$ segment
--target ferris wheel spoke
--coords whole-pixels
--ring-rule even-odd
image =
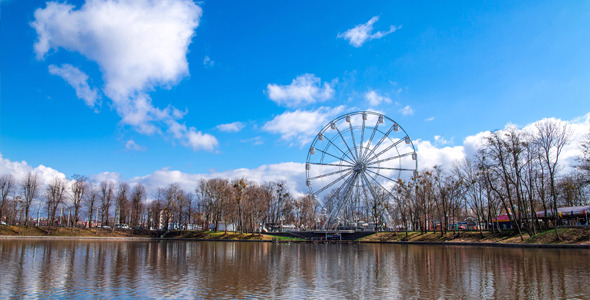
[[[350,169],[345,169],[332,172],[324,174],[309,178],[311,180],[313,180],[329,176],[341,173],[348,171],[351,171],[351,167]]]
[[[320,149],[315,149],[315,150],[327,155],[331,156],[339,160],[340,161],[347,162],[352,165],[354,163],[352,162],[336,156],[332,154],[327,152]],[[342,153],[344,153],[346,155],[343,151]]]
[[[416,169],[402,168],[398,168],[386,167],[382,167],[368,166],[365,168],[378,169],[388,170],[405,171],[413,171]]]
[[[361,188],[363,195],[366,198],[364,199],[368,199],[367,192],[364,180],[359,181],[361,182]]]
[[[398,181],[392,178],[387,177],[372,170],[366,169],[366,171],[370,172],[376,175],[384,178],[388,180],[393,182],[397,182]],[[369,176],[371,175],[366,174]]]
[[[353,146],[353,148],[355,152],[356,157],[358,158],[360,157],[358,151],[355,140],[353,127],[352,126],[352,119],[349,123],[348,121],[350,130]]]
[[[340,208],[339,208],[343,201],[340,201],[342,202],[336,204],[336,209],[334,209],[333,200],[336,196],[339,196],[340,192],[344,187],[349,185],[348,184],[349,180],[355,176],[350,176],[352,177],[347,178],[343,184],[332,194],[326,203],[328,206],[328,204],[333,207],[332,208],[329,215],[323,225],[324,230],[325,229],[327,224],[332,220],[332,217],[334,213],[334,211],[337,211],[337,215]],[[330,207],[324,207],[327,209]]]
[[[378,149],[379,147],[383,142],[389,135],[394,129],[395,127],[395,122],[391,127],[382,137],[379,141],[371,150],[371,152]],[[364,158],[366,158],[365,156]]]
[[[348,144],[338,128],[334,123],[334,128],[337,130],[338,134],[344,143],[348,150],[354,158],[353,161],[356,160],[355,154],[348,145]]]
[[[374,156],[367,160],[367,162],[371,162],[373,160],[377,158],[384,153],[390,150],[394,147],[395,147],[403,141],[404,140],[400,139],[394,143],[383,150],[377,154],[374,155]]]
[[[366,119],[365,121],[366,114],[363,113],[361,119],[362,117],[362,119],[361,138],[359,146],[359,157],[361,157],[363,156],[362,151],[363,153],[363,143],[364,139],[365,123]]]
[[[334,146],[337,149],[343,154],[351,160],[351,161],[348,162],[353,163],[352,161],[355,161],[355,159],[351,157],[345,152],[338,147],[330,138],[326,138],[330,144]],[[342,158],[337,158],[340,159]]]
[[[413,152],[410,152],[402,154],[399,155],[384,159],[376,161],[371,162],[367,164],[367,166],[372,165],[383,162],[391,160],[400,158],[413,154]]]
[[[315,194],[318,195],[322,192],[329,188],[336,183],[352,173],[353,172],[351,169],[350,171],[342,175],[342,176],[331,182],[317,191]]]
[[[350,193],[353,189],[354,184],[358,178],[358,174],[354,174],[351,178],[353,179],[347,184],[345,189],[344,190],[344,196],[340,198],[344,201],[340,201],[339,205],[337,207],[336,213],[336,217],[338,217],[343,209],[349,201],[350,197],[349,198]]]
[[[375,182],[376,182],[379,187],[386,193],[390,195],[392,198],[393,196],[394,195],[379,182],[372,177],[368,174],[362,174],[365,175],[369,177]]]
[[[378,128],[380,123],[379,124],[379,119],[378,119],[374,128],[373,129],[372,133],[369,139],[366,147],[365,148],[365,153],[360,157],[362,157],[366,156],[368,151],[369,151],[370,147],[371,144],[375,134]]]
[[[371,185],[370,182],[365,175],[366,174],[361,173],[361,175],[363,179],[366,183],[367,187],[369,191],[372,195],[374,199],[378,199],[378,195]]]
[[[387,205],[385,205],[386,200],[385,202],[384,200],[381,208],[380,206],[383,215],[381,216],[384,218],[385,224],[389,227],[392,222],[390,221],[392,220],[390,215],[387,209]],[[383,190],[393,198],[394,198],[393,194],[387,189],[372,177],[368,174],[365,174],[368,176],[372,178],[381,188]],[[373,196],[376,198],[377,200],[377,196]],[[364,173],[363,176],[365,175]]]
[[[328,166],[345,167],[352,167],[352,165],[350,164],[341,165],[343,164],[328,163],[314,162],[309,162],[309,164],[315,165]],[[344,162],[346,161],[342,161],[340,162]]]

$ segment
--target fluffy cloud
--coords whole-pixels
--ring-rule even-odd
[[[12,174],[16,180],[21,181],[29,172],[33,172],[37,174],[39,181],[41,185],[39,192],[43,192],[42,189],[48,184],[52,182],[55,178],[66,179],[66,175],[52,168],[42,165],[35,167],[30,166],[26,161],[18,162],[14,162],[2,157],[2,155],[0,152],[0,174]]]
[[[399,112],[403,114],[404,115],[411,115],[415,112],[414,111],[410,105],[407,105],[399,109]]]
[[[322,107],[316,110],[310,111],[298,110],[291,112],[286,112],[276,117],[264,125],[262,129],[269,132],[281,135],[281,139],[287,141],[293,141],[302,146],[310,142],[322,127],[344,110],[344,106],[338,106],[340,107],[332,108]]]
[[[93,108],[97,102],[98,98],[98,93],[96,88],[91,88],[88,83],[88,75],[83,72],[77,68],[69,64],[64,64],[59,67],[54,65],[50,65],[48,69],[51,74],[59,76],[71,85],[75,90],[77,97],[83,100],[89,107]]]
[[[267,93],[270,99],[280,105],[283,105],[289,107],[296,107],[330,99],[334,96],[334,90],[328,83],[324,82],[323,87],[321,84],[321,79],[313,74],[304,74],[294,79],[290,85],[267,84]]]
[[[231,122],[233,123],[221,124],[216,127],[219,131],[228,132],[238,132],[242,130],[245,126],[245,124],[241,122]]]
[[[370,91],[366,93],[364,97],[368,102],[371,106],[378,106],[383,103],[390,103],[392,102],[390,98],[385,96],[380,95],[376,92],[374,91]]]
[[[201,149],[212,151],[218,146],[218,142],[216,138],[211,135],[207,134],[203,134],[202,132],[198,131],[192,127],[187,131],[187,141],[182,143],[186,146],[190,146],[194,151]]]
[[[147,150],[146,147],[136,144],[137,143],[133,140],[128,140],[126,143],[125,148],[126,150],[135,151],[145,151]]]
[[[431,168],[438,165],[449,167],[451,166],[453,162],[457,162],[462,160],[465,158],[464,147],[460,146],[448,147],[448,146],[440,148],[434,145],[429,141],[416,140],[415,142],[416,150],[418,154],[418,163],[419,169],[424,169]]]
[[[374,39],[379,39],[401,28],[401,26],[396,27],[392,25],[388,31],[378,31],[372,34],[373,28],[373,24],[378,21],[379,17],[377,16],[371,18],[366,24],[360,24],[348,30],[341,34],[338,34],[338,38],[342,38],[349,41],[349,44],[356,48],[360,47],[367,41]]]
[[[189,0],[152,1],[148,0],[122,0],[118,1],[98,0],[89,0],[78,9],[67,3],[48,2],[46,8],[36,9],[31,26],[37,31],[38,39],[34,46],[37,58],[42,59],[49,53],[60,49],[81,54],[88,59],[97,63],[102,73],[104,95],[112,100],[113,106],[121,117],[123,123],[144,134],[162,133],[163,129],[181,126],[178,120],[184,116],[171,106],[163,109],[154,107],[148,93],[158,87],[169,87],[177,83],[188,74],[188,64],[186,56],[190,42],[198,25],[202,12],[201,8]],[[201,145],[192,149],[213,149],[218,143],[213,136],[206,134],[195,135],[196,129],[189,127],[183,136],[173,136],[186,145]],[[84,83],[79,83],[82,73],[64,65],[60,68],[50,66],[50,71],[64,78],[77,89],[85,89]],[[82,93],[83,99],[88,103],[86,94]],[[73,85],[69,78],[77,79]],[[203,138],[196,143],[194,138]]]
[[[452,138],[448,140],[443,137],[439,135],[435,135],[434,137],[434,141],[436,145],[441,146],[447,145],[449,144],[453,144],[454,142],[454,138]]]

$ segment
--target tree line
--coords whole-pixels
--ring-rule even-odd
[[[471,220],[479,230],[500,230],[492,225],[498,215],[507,215],[512,226],[520,235],[527,233],[531,235],[559,224],[558,207],[587,205],[589,201],[590,171],[590,132],[580,145],[582,151],[575,167],[566,173],[561,166],[564,147],[570,142],[571,130],[567,124],[552,120],[546,120],[536,124],[533,132],[526,132],[513,126],[489,134],[477,151],[465,159],[445,168],[437,166],[419,171],[410,179],[400,179],[390,192],[379,196],[388,214],[378,210],[367,211],[367,219],[376,226],[384,222],[384,215],[388,215],[391,230],[440,230],[443,234],[449,230],[456,230],[458,221]],[[259,232],[263,226],[278,227],[287,223],[301,229],[318,229],[325,220],[328,207],[323,207],[310,195],[294,197],[284,181],[273,181],[260,184],[243,178],[239,179],[214,178],[200,180],[192,190],[184,190],[176,183],[149,192],[144,185],[110,181],[95,182],[84,176],[76,175],[68,180],[57,177],[43,187],[37,174],[31,172],[22,178],[16,178],[11,174],[0,175],[0,220],[8,224],[23,225],[37,224],[42,219],[45,226],[113,226],[124,223],[132,228],[184,229],[227,229],[231,225],[234,230],[244,232]],[[545,211],[552,217],[540,220],[536,216],[536,211]]]
[[[531,235],[559,224],[558,207],[589,205],[590,165],[590,132],[581,143],[581,156],[577,159],[577,167],[565,173],[561,167],[564,147],[569,143],[572,132],[567,124],[551,120],[546,120],[536,124],[532,132],[523,131],[513,126],[491,133],[484,139],[484,143],[474,154],[446,169],[437,166],[420,172],[411,180],[406,182],[400,181],[391,195],[394,200],[391,207],[392,215],[397,217],[397,224],[423,231],[427,229],[429,222],[438,221],[441,233],[454,228],[458,220],[473,219],[480,229],[499,230],[493,223],[494,218],[503,214],[507,216],[512,226],[522,238],[523,231]],[[536,212],[545,211],[550,218],[538,218]],[[559,237],[556,229],[555,234]]]
[[[94,182],[84,176],[76,175],[69,180],[57,176],[43,188],[36,172],[30,172],[23,178],[17,179],[11,174],[0,175],[0,220],[12,225],[31,225],[40,223],[47,226],[109,227],[124,224],[131,228],[172,229],[227,229],[230,224],[235,230],[245,232],[259,232],[264,225],[280,226],[284,224],[293,224],[300,228],[310,228],[315,227],[317,204],[308,196],[294,198],[284,181],[273,181],[260,184],[242,178],[231,180],[223,178],[201,179],[193,191],[185,191],[176,183],[154,190],[150,201],[146,187],[140,183],[130,187],[129,183],[109,181]]]

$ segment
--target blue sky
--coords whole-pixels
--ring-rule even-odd
[[[93,175],[108,172],[125,179],[149,176],[160,170],[173,170],[185,174],[235,174],[235,169],[260,170],[260,166],[276,166],[280,176],[301,165],[284,163],[304,163],[311,139],[327,121],[349,111],[376,110],[399,122],[417,144],[448,152],[462,147],[466,138],[513,123],[523,126],[550,117],[581,123],[587,122],[590,105],[590,3],[586,1],[458,1],[412,2],[390,1],[363,3],[338,1],[194,2],[178,0],[160,1],[71,1],[67,2],[1,1],[1,87],[0,152],[5,163],[24,162],[32,167],[44,165],[69,177],[75,174]]]

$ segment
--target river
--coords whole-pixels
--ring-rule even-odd
[[[222,298],[327,298],[332,299],[343,298],[434,299],[438,298],[491,299],[539,298],[544,299],[569,298],[590,299],[590,249],[548,249],[380,244],[321,244],[233,242],[71,240],[0,240],[0,298],[66,298],[73,299],[146,298],[150,299],[173,298],[183,299]]]

